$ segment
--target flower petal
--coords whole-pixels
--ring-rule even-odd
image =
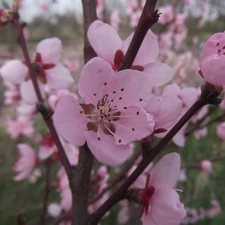
[[[175,97],[170,96],[156,97],[152,94],[151,96],[152,96],[146,108],[145,109],[148,113],[152,114],[154,119],[156,123],[156,129],[158,128],[162,128],[167,129],[174,125],[177,120],[181,114],[182,110],[182,102],[179,98],[174,96]]]
[[[202,74],[205,79],[208,83],[220,86],[225,86],[225,75],[224,77],[225,66],[224,62],[225,60],[225,55],[220,56],[214,55],[212,55],[202,60],[200,66]]]
[[[79,146],[83,145],[85,142],[85,138],[84,133],[87,129],[87,120],[81,113],[83,110],[77,101],[73,96],[63,96],[58,102],[56,106],[55,112],[53,116],[53,121],[57,131],[63,138],[69,142],[74,145]]]
[[[115,73],[108,62],[96,57],[89,61],[82,70],[78,86],[78,91],[79,93],[87,104],[91,103],[92,104],[97,105],[98,101],[101,100],[104,94],[103,91],[105,85],[103,84],[108,84],[112,85],[112,80],[110,79],[114,79]]]
[[[131,155],[132,154],[132,150],[129,145],[116,145],[113,136],[104,134],[102,131],[99,132],[100,142],[97,138],[97,133],[96,133],[92,131],[87,131],[89,132],[85,132],[86,140],[87,138],[87,143],[92,153],[98,161],[110,166],[116,166],[121,164],[127,160]]]
[[[45,71],[46,75],[47,83],[48,87],[52,88],[53,89],[66,89],[70,87],[74,81],[68,69],[62,65],[61,64],[57,64],[56,66],[51,69]]]
[[[36,94],[31,80],[27,80],[29,81],[23,82],[22,83],[20,87],[20,93],[21,97],[24,101],[25,102],[28,104],[32,104],[32,105],[37,103],[38,100]],[[39,87],[40,91],[42,96],[44,96],[44,88],[43,84],[38,81],[37,80]]]
[[[154,129],[155,123],[152,118],[152,116],[146,113],[143,109],[136,107],[129,107],[121,113],[119,120],[113,121],[112,120],[112,124],[114,124],[115,128],[115,138],[116,144],[120,144],[124,145],[136,140],[140,140],[144,138],[152,133]]]
[[[135,59],[133,65],[145,65],[154,61],[157,57],[159,53],[159,48],[157,38],[154,33],[150,30],[149,30],[146,35],[139,50]],[[126,40],[125,39],[122,46],[122,50],[125,54],[131,42],[131,41],[134,34],[133,32]]]
[[[202,50],[200,60],[201,61],[211,55],[218,54],[218,49],[222,48],[224,45],[224,41],[225,33],[220,32],[220,33],[213,34],[205,43]],[[218,44],[219,42],[219,46]]]
[[[175,184],[179,177],[181,164],[180,155],[174,152],[166,155],[162,158],[160,160],[154,167],[151,171],[150,174],[150,181],[151,185],[157,188],[163,186],[173,188]]]
[[[159,86],[167,84],[173,78],[174,72],[169,66],[163,63],[157,62],[153,63],[150,63],[144,66],[144,71],[143,71],[147,76],[149,84],[149,85],[154,86]]]
[[[180,225],[181,220],[186,216],[186,212],[184,208],[184,206],[180,201],[179,195],[177,193],[174,189],[170,188],[162,188],[157,190],[156,191],[150,203],[150,211],[147,215],[143,215],[142,222],[143,220],[143,224],[147,224],[147,220],[150,218],[156,223],[152,223],[158,225],[164,224],[171,225]]]
[[[146,106],[149,100],[151,91],[152,89],[148,83],[147,79],[145,74],[139,71],[131,70],[132,69],[127,69],[116,73],[116,83],[114,87],[115,94],[112,94],[108,88],[108,87],[105,88],[107,93],[110,97],[112,95],[113,104],[112,102],[110,106],[117,107],[117,109],[122,109],[125,107],[133,106],[144,107]]]
[[[122,44],[122,42],[115,29],[111,26],[99,20],[95,20],[89,27],[87,34],[90,43],[92,47],[98,56],[109,62],[113,65],[114,55],[115,57],[115,52],[121,48]]]
[[[36,48],[36,53],[40,53],[41,55],[42,62],[45,64],[53,63],[56,64],[58,63],[61,57],[62,51],[62,45],[61,40],[55,37],[51,38],[47,38],[38,43],[38,44]]]
[[[17,60],[12,60],[7,62],[1,67],[0,72],[0,73],[3,79],[11,82],[15,84],[19,84],[24,81],[24,80],[28,73],[28,69],[21,61]]]

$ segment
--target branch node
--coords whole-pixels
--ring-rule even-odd
[[[40,102],[39,101],[36,105],[37,110],[41,113],[44,119],[47,120],[51,118],[52,114],[47,108],[44,104],[45,103]]]
[[[221,103],[222,99],[220,98],[219,97],[219,96],[221,93],[222,92],[212,85],[207,83],[201,87],[201,97],[205,102],[207,104],[217,105]]]

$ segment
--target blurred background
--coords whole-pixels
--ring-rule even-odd
[[[198,130],[194,125],[198,122],[193,121],[189,125],[189,131],[194,131],[185,134],[186,142],[184,147],[171,143],[167,151],[178,151],[182,157],[184,170],[177,188],[184,190],[180,194],[183,202],[188,211],[188,218],[183,224],[210,225],[225,224],[225,162],[225,143],[217,134],[217,125],[224,120],[223,116],[209,124],[206,132],[201,135],[195,134]],[[184,87],[193,87],[198,88],[203,82],[198,73],[200,52],[205,41],[213,34],[217,32],[223,32],[225,28],[225,1],[217,0],[175,0],[158,0],[159,11],[166,14],[170,11],[164,7],[171,6],[173,11],[172,19],[162,21],[155,25],[152,30],[158,37],[160,46],[159,60],[169,64],[176,71],[175,75],[176,83]],[[22,20],[27,23],[25,34],[31,56],[39,40],[49,37],[59,37],[63,43],[63,62],[70,70],[77,84],[83,64],[83,49],[82,6],[80,0],[21,0],[20,15]],[[27,219],[29,225],[36,224],[42,208],[44,181],[44,176],[38,177],[34,184],[26,180],[17,182],[13,180],[15,173],[12,168],[17,158],[17,144],[23,142],[32,144],[32,140],[22,135],[15,137],[13,141],[6,122],[8,118],[15,119],[15,108],[5,104],[5,96],[6,86],[1,84],[0,89],[0,196],[0,224],[5,225],[16,224],[16,216],[23,211]],[[115,0],[98,1],[97,11],[99,18],[115,27],[123,40],[135,29],[144,1]],[[18,58],[23,59],[21,52],[16,41],[16,31],[13,26],[10,24],[0,29],[0,66],[7,60]],[[118,219],[118,213],[122,206],[115,207],[101,224],[140,224],[137,211],[138,207],[131,204],[130,209],[126,212],[128,219],[124,221]],[[192,165],[203,160],[209,160],[212,164],[212,169],[208,172]],[[210,114],[209,121],[220,116],[224,109],[209,107]],[[34,123],[36,131],[42,133],[47,132],[39,116]],[[48,203],[60,201],[60,197],[57,191],[52,190]],[[0,8],[10,9],[13,1],[7,0],[0,0]],[[56,224],[49,214],[47,224]],[[55,180],[57,170],[55,169],[52,181]],[[118,173],[111,170],[112,176]],[[75,84],[73,91],[78,90]]]

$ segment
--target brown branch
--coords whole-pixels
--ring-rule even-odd
[[[201,109],[204,105],[209,104],[218,104],[219,102],[218,98],[219,92],[214,90],[210,90],[206,84],[202,89],[202,93],[200,97],[184,115],[175,125],[156,146],[152,149],[151,145],[149,145],[149,151],[145,150],[145,154],[141,162],[133,172],[115,192],[96,212],[92,214],[89,220],[89,224],[94,225],[98,223],[108,210],[110,210],[114,205],[125,197],[128,189],[133,183],[141,174],[145,169],[155,158],[164,148],[176,134],[193,115]]]
[[[129,163],[129,165],[125,168],[124,169],[117,177],[113,179],[107,187],[103,189],[101,193],[92,199],[89,203],[90,204],[92,204],[99,200],[105,193],[111,189],[120,182],[126,177],[129,170],[131,169],[135,162],[141,154],[142,152],[140,151],[136,153],[133,157]]]
[[[46,223],[46,220],[47,206],[50,192],[51,188],[50,180],[51,170],[52,165],[50,164],[53,163],[49,160],[47,160],[45,164],[45,168],[46,172],[45,177],[45,182],[44,199],[43,204],[42,211],[40,219],[40,223],[38,224],[43,225],[47,224]]]
[[[72,225],[82,225],[86,224],[88,216],[87,207],[88,209],[88,199],[89,191],[90,179],[94,158],[86,143],[84,146],[80,147],[80,151],[78,164],[75,172],[72,177],[70,181],[70,185],[72,193]],[[83,11],[84,25],[84,63],[86,63],[92,58],[96,56],[96,55],[89,42],[87,36],[88,27],[93,21],[97,19],[96,10],[96,0],[82,0]]]
[[[141,45],[149,29],[158,21],[159,15],[156,9],[156,11],[155,12],[155,7],[157,3],[157,0],[147,0],[143,9],[142,14],[141,16],[135,32],[134,33],[133,37],[126,53],[123,61],[120,70],[127,69],[131,68],[132,65]]]
[[[27,47],[23,32],[23,24],[20,23],[19,18],[15,18],[12,22],[14,23],[18,32],[18,40],[19,46],[20,46],[24,56],[26,63],[27,64],[30,76],[34,89],[38,99],[37,108],[42,115],[45,122],[54,140],[59,152],[61,162],[65,169],[68,176],[70,177],[70,176],[72,172],[72,168],[62,145],[58,135],[53,124],[53,122],[51,118],[51,114],[45,106],[44,101],[40,92],[39,86],[38,86],[36,73],[33,67],[29,56]]]

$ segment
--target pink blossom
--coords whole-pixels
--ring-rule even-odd
[[[148,104],[145,109],[148,112],[153,115],[154,120],[156,123],[155,129],[163,128],[166,129],[170,128],[173,125],[177,122],[177,120],[180,116],[182,109],[182,101],[177,97],[164,96],[162,97],[157,97],[152,94]]]
[[[49,96],[48,101],[49,105],[54,112],[57,103],[62,96],[69,95],[73,96],[76,99],[78,99],[77,95],[74,93],[69,92],[69,91],[64,89],[56,91]]]
[[[172,5],[166,5],[168,6],[161,7],[159,8],[159,12],[162,13],[159,18],[159,23],[164,24],[171,22],[173,20],[174,14]]]
[[[211,172],[212,170],[212,165],[211,161],[207,160],[204,160],[200,162],[198,166],[200,170],[201,169],[203,171],[207,172]]]
[[[115,29],[111,26],[96,19],[90,26],[87,33],[89,41],[91,45],[99,57],[109,62],[112,66],[114,70],[118,70],[121,65],[125,54],[132,39],[134,33],[133,33],[123,41],[120,38]],[[147,76],[148,80],[147,82],[152,86],[159,86],[163,85],[167,83],[172,79],[173,75],[173,71],[170,67],[163,63],[155,62],[159,52],[158,44],[156,36],[149,30],[142,44],[134,61],[133,66],[134,70],[136,68],[142,70]]]
[[[223,140],[225,140],[225,122],[221,123],[217,126],[217,135]]]
[[[36,163],[36,156],[35,152],[29,145],[25,144],[18,144],[17,146],[19,153],[19,158],[15,164],[13,168],[14,172],[16,172],[18,173],[14,178],[15,181],[19,181],[29,177]]]
[[[7,123],[7,133],[12,137],[10,138],[14,139],[18,138],[21,134],[22,135],[29,137],[32,137],[34,134],[33,123],[31,121],[24,117],[18,117],[17,120],[8,120]]]
[[[121,164],[130,156],[131,150],[128,144],[133,141],[142,139],[152,133],[155,124],[151,115],[147,114],[143,109],[147,104],[151,90],[146,79],[145,75],[138,71],[132,70],[126,70],[115,73],[109,64],[105,61],[99,58],[94,58],[86,64],[81,74],[78,86],[78,91],[85,101],[86,104],[79,104],[77,100],[71,96],[65,96],[60,99],[57,105],[53,118],[55,126],[60,135],[73,145],[78,146],[83,145],[86,141],[93,154],[99,161],[111,166]]]
[[[176,225],[180,224],[181,220],[186,216],[186,212],[183,205],[180,201],[179,196],[174,188],[174,186],[179,177],[180,169],[180,156],[176,153],[170,153],[163,157],[153,168],[150,173],[150,177],[149,184],[147,180],[145,188],[141,190],[142,198],[142,204],[141,215],[142,215],[141,219],[144,225],[157,225],[159,224]]]
[[[16,109],[17,113],[19,116],[31,118],[33,116],[37,113],[37,110],[35,105],[30,105],[23,102],[20,102],[18,107]]]
[[[61,89],[70,87],[73,81],[73,79],[70,74],[69,70],[63,66],[60,62],[61,55],[62,51],[62,45],[61,41],[57,38],[48,38],[38,43],[35,54],[34,62],[33,64],[38,66],[39,71],[37,75],[38,80],[38,84],[42,95],[44,94],[44,85],[46,85],[50,88],[55,89]],[[20,94],[23,100],[29,104],[34,104],[37,100],[36,95],[33,88],[28,68],[24,62],[17,60],[11,60],[6,63],[1,67],[0,72],[2,78],[16,84],[20,84]]]
[[[79,62],[76,60],[64,60],[64,65],[72,72],[74,72],[78,70],[80,66]]]
[[[44,136],[41,144],[40,147],[39,151],[38,156],[40,160],[44,160],[46,159],[54,153],[58,152],[53,139],[51,135],[52,134],[47,134],[49,135]]]
[[[225,78],[224,74],[225,66],[224,62],[225,60],[225,33],[217,33],[213,35],[206,41],[201,54],[200,63],[201,74],[208,83],[218,86],[225,86]]]

